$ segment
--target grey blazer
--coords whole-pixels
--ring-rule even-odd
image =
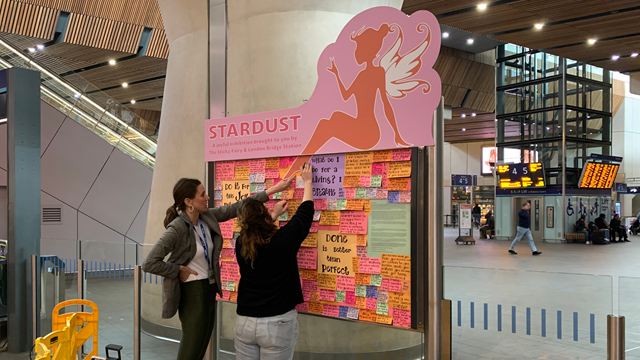
[[[147,256],[142,266],[143,271],[164,277],[162,296],[162,318],[170,318],[175,315],[179,307],[181,295],[179,273],[180,265],[185,266],[192,260],[196,253],[196,241],[191,222],[187,214],[182,213],[169,224],[165,232],[153,247]],[[200,218],[210,228],[214,246],[212,259],[216,281],[218,288],[218,292],[222,297],[219,261],[223,243],[219,222],[223,222],[235,218],[244,200],[231,205],[210,209],[206,213],[201,213]],[[269,199],[265,191],[251,197],[266,203]],[[171,254],[165,262],[164,260],[169,253]]]

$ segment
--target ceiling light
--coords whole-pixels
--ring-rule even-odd
[[[28,51],[31,53],[35,53],[36,51],[36,49],[34,48],[28,48]]]
[[[588,39],[588,44],[592,45],[596,43],[597,40],[595,39]]]
[[[442,35],[443,38],[447,38],[449,37],[449,33],[447,32],[443,32]]]
[[[116,63],[117,62],[113,59],[112,59],[108,61],[109,65],[115,65]]]
[[[472,113],[471,115],[472,117],[476,117],[476,113]]]
[[[620,56],[618,55],[613,55],[612,58],[613,62],[614,61],[618,60]]]
[[[631,54],[631,57],[635,57],[634,58],[638,56],[638,54],[639,53],[635,52]]]
[[[74,96],[74,98],[78,99],[78,97],[79,99],[81,95],[79,93],[75,93]]]
[[[495,122],[498,122],[498,119],[495,119]]]
[[[482,10],[480,11],[486,10],[487,6],[487,4],[486,3],[482,3],[477,5],[478,10]]]
[[[464,114],[461,114],[462,119],[463,118],[466,118],[466,114],[462,113]]]
[[[572,112],[572,110],[570,109],[568,109],[568,112]]]
[[[35,47],[39,50],[44,50],[45,46],[41,44],[40,44]]]
[[[538,30],[541,30],[543,28],[544,24],[542,23],[537,23],[533,26]]]
[[[474,43],[474,39],[470,38],[468,40],[467,38],[467,43],[468,45],[472,45]]]
[[[466,128],[462,128],[462,131],[465,132],[466,130]]]
[[[135,100],[131,100],[130,102],[131,104],[135,104],[137,102]]]
[[[127,86],[128,88],[128,83],[124,82],[123,84],[122,82],[122,87],[126,88]]]
[[[546,127],[546,130],[550,130],[550,127]]]

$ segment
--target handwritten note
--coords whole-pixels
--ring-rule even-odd
[[[378,188],[372,187],[374,188],[367,188],[366,191],[366,196],[365,194],[366,199],[376,199],[377,197],[377,192]]]
[[[359,320],[371,322],[375,322],[377,321],[377,317],[376,310],[362,309],[361,309],[359,313]]]
[[[360,285],[369,285],[371,281],[371,274],[357,273],[356,272],[355,280],[355,284]]]
[[[360,178],[359,186],[362,187],[369,187],[371,182],[371,175],[361,175]]]
[[[309,233],[308,235],[302,243],[301,246],[304,247],[317,247],[318,243],[318,233]]]
[[[355,277],[351,276],[337,276],[337,290],[344,291],[350,291],[355,292]]]
[[[371,310],[376,310],[377,308],[377,300],[376,298],[368,297],[366,299],[366,306],[365,304],[366,309]]]
[[[316,302],[309,302],[308,305],[308,312],[311,313],[319,314],[323,314],[323,304]]]
[[[226,162],[215,162],[215,181],[223,181],[234,180],[234,176],[235,162],[233,161]]]
[[[224,206],[230,205],[242,200],[250,196],[250,186],[247,182],[243,181],[223,181],[222,204]]]
[[[371,276],[371,280],[370,285],[374,286],[378,286],[377,287],[382,285],[382,275],[378,274],[372,274]]]
[[[376,310],[378,315],[382,314],[383,315],[389,315],[389,312],[388,303],[384,303],[377,301],[376,306],[377,304],[377,308]]]
[[[333,226],[340,225],[341,217],[341,211],[334,211],[326,210],[328,211],[323,211],[321,217],[320,221],[320,225],[326,225]]]
[[[320,300],[330,301],[334,301],[335,299],[335,290],[331,290],[323,289],[321,288],[319,291],[319,296]]]
[[[299,304],[295,306],[295,309],[299,312],[309,312],[309,304],[308,302],[304,302],[304,303]]]
[[[339,309],[338,305],[334,305],[324,304],[323,307],[323,315],[327,316],[338,317],[339,313]]]
[[[411,281],[411,256],[405,255],[381,254],[382,265],[381,272],[384,278],[389,278],[402,280],[407,281]]]
[[[357,256],[360,257],[367,257],[368,251],[367,247],[365,246],[357,246]]]
[[[319,230],[318,235],[318,274],[330,274],[346,276],[353,276],[355,272],[353,268],[352,258],[356,255],[356,236],[349,234],[343,234],[337,231]]]
[[[367,234],[367,228],[368,224],[367,220],[367,216],[364,212],[360,211],[343,211],[339,213],[340,217],[339,224],[331,224],[334,225],[340,225],[340,233],[357,234]]]
[[[399,191],[388,191],[388,195],[387,200],[388,203],[398,203],[399,201]]]
[[[317,271],[314,269],[299,269],[300,272],[303,278],[303,280],[312,280],[317,281]]]
[[[297,253],[297,257],[298,267],[304,269],[317,269],[317,248],[309,247],[301,247]]]
[[[280,157],[279,160],[279,168],[286,168],[292,165],[296,158],[297,157]],[[299,169],[294,169],[297,170]]]
[[[314,199],[314,210],[317,211],[323,210],[327,210],[327,199]]]
[[[335,291],[335,301],[338,302],[344,302],[346,297],[346,292],[344,291]]]
[[[389,181],[387,189],[390,191],[407,191],[409,188],[409,183],[410,179],[406,178],[390,178]]]
[[[371,175],[371,166],[373,158],[373,152],[358,152],[356,153],[347,153],[345,160],[345,176],[350,176]]]
[[[356,285],[356,289],[355,293],[357,297],[366,297],[366,295],[367,289],[365,285]]]
[[[347,318],[351,319],[356,320],[359,318],[359,311],[360,309],[352,307],[349,307],[348,309]]]
[[[249,180],[250,173],[250,169],[249,166],[235,166],[234,180]]]
[[[359,258],[359,272],[363,273],[372,274],[381,274],[381,258],[366,258]]]
[[[235,259],[235,249],[231,248],[223,248],[221,252],[220,258],[224,261],[234,261]]]
[[[411,201],[411,191],[400,191],[399,194],[399,203],[410,203]]]
[[[383,150],[381,151],[374,151],[373,153],[373,157],[372,161],[375,162],[387,162],[392,160],[392,150]]]
[[[389,305],[395,309],[406,310],[411,310],[411,295],[408,293],[389,292]]]
[[[389,163],[389,167],[387,175],[389,179],[394,178],[405,178],[411,176],[411,161],[398,161]]]
[[[265,169],[265,181],[269,179],[276,179],[280,177],[279,171],[276,167],[275,169]]]
[[[411,159],[411,149],[395,149],[397,150],[393,150],[392,155],[391,161],[407,161]]]
[[[360,176],[345,176],[343,182],[343,187],[347,188],[356,187],[360,186]]]
[[[337,284],[337,279],[336,275],[328,274],[321,274],[319,273],[317,278],[318,286],[321,289],[332,290],[336,290]]]
[[[344,197],[347,199],[355,199],[356,197],[356,189],[358,188],[346,188],[344,189],[345,195]]]
[[[343,181],[345,169],[345,154],[336,154],[332,155],[313,155],[310,161],[313,166],[313,174],[312,178],[313,188],[313,198],[318,199],[339,198],[343,185]]]
[[[379,303],[381,302],[384,303],[388,303],[388,296],[389,292],[385,290],[378,290],[378,294],[377,298]]]
[[[377,298],[377,287],[375,286],[366,285],[366,297],[369,298]]]
[[[221,234],[224,239],[229,239],[233,237],[233,220],[230,220],[225,222],[219,223],[219,225],[221,230]]]
[[[367,235],[365,234],[358,234],[356,237],[356,245],[360,247],[365,247],[367,244]]]
[[[335,210],[346,210],[347,206],[347,199],[336,199],[336,205]]]
[[[355,291],[345,291],[345,297],[344,302],[348,304],[355,304],[356,302],[356,296]]]
[[[265,173],[266,159],[256,159],[254,160],[249,160],[249,165],[251,174],[252,173]]]
[[[383,315],[379,313],[377,315],[376,322],[380,324],[382,324],[391,325],[393,320],[393,316],[387,315]]]
[[[250,173],[248,181],[250,183],[264,183],[265,181],[265,173],[263,172],[261,173]]]
[[[396,326],[408,328],[412,327],[411,326],[411,311],[409,310],[394,309],[396,308],[393,309],[393,325]]]
[[[380,288],[381,290],[397,292],[402,292],[402,281],[400,280],[387,278],[383,278],[381,282]]]
[[[357,308],[362,309],[366,309],[366,297],[362,296],[363,297],[357,296],[356,298],[356,302],[355,304]]]
[[[362,211],[364,208],[364,200],[360,199],[350,199],[346,201],[346,205],[344,210],[349,210],[358,211],[358,210]]]

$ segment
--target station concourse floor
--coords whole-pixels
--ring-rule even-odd
[[[533,257],[526,241],[521,242],[516,249],[518,255],[508,255],[509,241],[478,239],[478,232],[474,230],[476,245],[455,245],[458,229],[445,228],[444,251],[444,296],[453,302],[452,320],[453,360],[513,359],[560,359],[565,360],[590,359],[606,359],[606,315],[620,313],[626,316],[626,358],[631,360],[640,358],[640,236],[630,236],[631,243],[616,243],[604,246],[579,244],[567,244],[535,242],[541,255]],[[99,355],[104,357],[104,346],[110,343],[123,345],[122,359],[133,359],[132,349],[133,343],[133,282],[89,277],[87,286],[88,298],[96,303],[100,309]],[[176,359],[178,343],[158,339],[142,334],[142,359]],[[0,354],[0,360],[29,359],[29,353],[11,354],[4,352]],[[564,311],[561,332],[556,331],[556,313],[559,309]],[[543,326],[540,320],[541,309],[545,309],[547,323]],[[502,307],[501,318],[496,318],[498,306]],[[589,316],[596,325],[589,329]],[[546,336],[541,336],[542,328],[546,329]],[[234,359],[229,355],[221,355],[225,359]],[[623,277],[638,277],[637,281]],[[474,316],[470,316],[473,305]],[[500,321],[503,329],[498,330]]]

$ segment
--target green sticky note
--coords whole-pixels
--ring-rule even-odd
[[[370,281],[370,285],[375,286],[381,286],[382,282],[382,275],[378,274],[372,274],[371,277]]]
[[[278,219],[280,221],[287,221],[288,217],[288,213],[286,212],[282,214]]]
[[[273,199],[281,199],[281,194],[283,193],[279,192],[278,193],[274,193],[273,195]]]
[[[345,301],[346,293],[345,291],[336,291],[335,301],[338,302],[343,302]]]
[[[364,285],[356,285],[356,296],[362,297],[366,297],[366,286]]]
[[[355,198],[358,199],[365,199],[366,197],[366,188],[362,187],[357,187],[359,188],[356,188]]]
[[[236,285],[234,281],[230,281],[226,284],[228,284],[227,289],[229,291],[235,291],[235,289]]]
[[[370,183],[370,187],[381,187],[382,185],[382,175],[372,175],[371,178]]]
[[[257,185],[259,184],[255,183],[251,183],[250,186],[250,193],[257,193]]]
[[[345,199],[337,199],[336,202],[336,210],[346,210],[347,200]]]
[[[233,240],[237,240],[239,238],[240,234],[240,232],[234,232],[233,235]]]
[[[377,302],[377,309],[376,313],[379,314],[384,315],[388,315],[388,304],[386,303]]]

